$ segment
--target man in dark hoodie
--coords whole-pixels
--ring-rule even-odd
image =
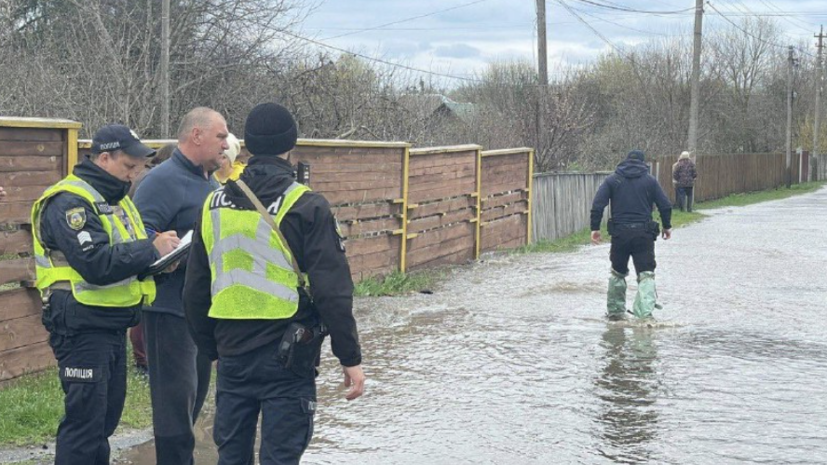
[[[351,387],[345,397],[350,401],[362,395],[365,379],[361,366],[361,353],[352,306],[353,285],[342,239],[326,198],[295,182],[288,157],[297,140],[297,125],[288,110],[274,102],[256,106],[247,117],[244,137],[248,151],[254,155],[238,181],[230,181],[207,198],[193,239],[184,288],[184,305],[190,330],[200,350],[218,362],[214,437],[219,453],[219,465],[253,463],[253,451],[259,414],[262,414],[260,464],[297,464],[311,439],[316,402],[315,377],[323,338],[329,332],[333,352],[343,366],[345,385]],[[243,189],[248,185],[252,199]]]
[[[654,243],[659,233],[657,224],[653,219],[653,204],[657,205],[663,225],[662,237],[667,241],[671,236],[671,204],[655,178],[649,174],[644,153],[633,149],[617,167],[616,171],[603,182],[594,198],[591,213],[591,240],[595,245],[601,242],[600,225],[605,207],[611,202],[611,217],[609,227],[611,239],[610,259],[612,266],[607,297],[608,318],[613,321],[625,318],[626,277],[629,271],[628,262],[631,255],[638,277],[638,290],[633,307],[633,314],[640,319],[650,318],[657,304],[654,272],[656,267]]]
[[[131,182],[144,166],[145,159],[154,155],[155,151],[143,145],[132,131],[121,125],[109,125],[100,129],[93,138],[91,157],[74,167],[72,174],[48,189],[34,205],[32,211],[32,229],[37,277],[36,286],[41,292],[44,302],[42,321],[49,333],[49,341],[58,363],[61,386],[65,394],[65,412],[58,428],[55,457],[55,464],[108,464],[110,452],[108,440],[118,425],[124,406],[126,391],[126,329],[138,323],[140,306],[153,302],[156,292],[152,277],[142,281],[135,278],[161,256],[173,250],[179,241],[174,231],[156,234],[154,239],[148,239],[140,216],[127,195]]]

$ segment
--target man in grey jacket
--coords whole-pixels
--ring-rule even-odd
[[[143,310],[149,371],[157,465],[184,465],[193,463],[194,438],[193,427],[207,394],[209,385],[211,364],[209,358],[199,353],[185,323],[182,299],[185,271],[183,264],[172,273],[156,276],[157,298],[153,305]],[[174,230],[182,237],[194,228],[205,199],[219,185],[209,176],[219,165],[223,152],[228,148],[226,140],[229,131],[222,115],[208,108],[200,107],[192,110],[183,118],[178,131],[178,147],[169,159],[148,172],[135,194],[134,201],[141,214],[148,232]]]

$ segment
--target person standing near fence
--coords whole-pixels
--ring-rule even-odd
[[[672,188],[673,186],[674,202],[672,203],[673,209],[679,207],[679,203],[677,183],[674,177],[675,171],[678,165],[677,161],[672,164],[671,176]]]
[[[234,134],[230,133],[227,138],[229,148],[225,151],[220,168],[216,170],[213,174],[217,181],[222,185],[226,184],[229,180],[237,181],[247,165],[237,160],[241,150],[240,142]]]
[[[694,184],[697,177],[697,172],[695,163],[691,159],[691,154],[685,150],[680,156],[678,161],[673,169],[673,182],[676,187],[678,206],[681,211],[692,211],[694,195]]]
[[[261,465],[298,464],[312,437],[316,402],[315,377],[323,339],[329,332],[333,352],[342,366],[348,401],[362,396],[365,379],[356,323],[352,313],[353,285],[343,240],[326,198],[295,181],[288,157],[296,142],[298,130],[289,110],[273,102],[255,106],[245,121],[245,143],[253,157],[238,182],[230,181],[206,199],[189,258],[184,295],[187,322],[197,344],[212,359],[218,359],[214,436],[221,465],[253,463],[257,424],[261,414]]]
[[[645,163],[645,154],[639,150],[630,151],[625,160],[618,165],[616,171],[601,184],[593,201],[591,212],[591,238],[593,245],[601,242],[600,226],[605,207],[611,203],[611,217],[608,230],[611,237],[610,260],[612,266],[607,297],[607,317],[611,320],[625,319],[626,309],[626,277],[629,271],[628,262],[631,255],[638,278],[638,290],[633,306],[633,314],[640,319],[650,318],[657,304],[654,272],[656,267],[654,243],[660,233],[658,223],[652,220],[653,204],[657,205],[663,224],[662,237],[666,240],[671,239],[671,204],[655,178],[648,173],[648,167]]]
[[[75,166],[71,175],[46,190],[32,207],[32,230],[36,271],[36,287],[40,290],[44,303],[42,321],[49,333],[49,343],[57,359],[65,409],[57,431],[55,464],[108,464],[110,455],[109,439],[120,421],[126,395],[126,329],[139,322],[141,304],[153,302],[156,292],[152,277],[141,281],[135,278],[161,256],[173,250],[179,241],[175,232],[159,233],[152,239],[147,238],[140,215],[127,195],[131,182],[144,166],[145,160],[156,152],[142,144],[134,133],[124,126],[112,125],[101,128],[94,136],[90,158]]]
[[[211,362],[205,355],[199,352],[187,329],[181,296],[184,285],[185,266],[180,266],[175,271],[157,278],[158,297],[152,306],[144,308],[144,333],[146,341],[157,465],[192,465],[195,440],[193,428],[209,389]],[[136,191],[134,199],[148,229],[154,231],[172,229],[183,235],[194,228],[204,200],[218,185],[209,174],[218,168],[223,152],[228,148],[226,140],[228,131],[225,119],[221,114],[208,108],[200,107],[192,110],[183,118],[178,131],[178,147],[167,161],[149,171]]]

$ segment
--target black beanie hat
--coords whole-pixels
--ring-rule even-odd
[[[245,125],[244,139],[247,150],[255,156],[277,156],[290,151],[296,144],[298,134],[296,122],[290,112],[284,107],[275,103],[264,103],[256,106],[248,115]]]
[[[631,150],[627,155],[627,159],[634,159],[638,160],[642,162],[645,162],[645,155],[643,151],[639,150]]]

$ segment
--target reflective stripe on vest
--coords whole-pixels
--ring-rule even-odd
[[[90,203],[100,220],[109,237],[111,246],[147,238],[142,221],[136,207],[128,197],[124,197],[117,206],[109,206],[104,197],[90,185],[77,176],[71,175],[46,190],[33,206],[31,216],[37,280],[35,285],[42,293],[52,286],[64,288],[63,282],[67,282],[78,302],[85,305],[105,307],[128,307],[143,303],[148,304],[155,300],[156,291],[152,277],[138,282],[136,275],[109,285],[98,286],[86,282],[80,274],[70,266],[62,252],[47,250],[41,238],[41,232],[43,208],[51,197],[63,192],[75,194]],[[99,208],[105,204],[111,210],[104,212]]]
[[[223,188],[212,193],[206,200],[202,214],[201,233],[210,262],[212,303],[208,315],[213,318],[226,319],[285,319],[294,315],[298,309],[298,277],[293,269],[291,251],[256,210],[245,210],[230,208],[231,204],[225,200]],[[276,203],[277,209],[274,221],[279,226],[284,216],[301,196],[310,188],[294,182]]]

